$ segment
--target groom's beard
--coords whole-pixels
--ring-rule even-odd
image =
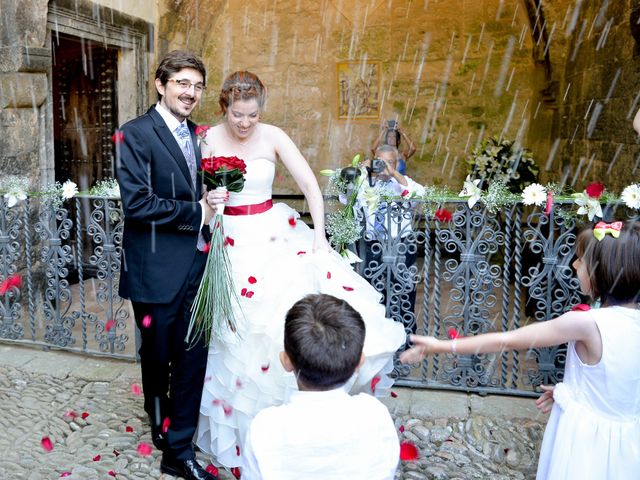
[[[190,116],[193,110],[198,105],[198,99],[191,95],[185,93],[177,97],[176,102],[168,102],[166,97],[163,97],[164,102],[161,102],[166,109],[175,117],[182,121]]]

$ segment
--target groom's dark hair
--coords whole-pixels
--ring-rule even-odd
[[[284,349],[292,363],[299,382],[311,390],[327,390],[339,387],[348,381],[359,365],[363,349],[365,336],[365,324],[360,314],[345,301],[327,294],[313,294],[306,296],[294,304],[288,312],[285,319],[284,340]]]
[[[174,50],[165,55],[156,69],[155,78],[160,80],[162,85],[166,85],[170,77],[174,74],[185,68],[191,68],[196,70],[202,75],[204,84],[206,84],[206,69],[203,62],[196,56],[190,52],[182,50]],[[158,91],[157,92],[159,102],[162,96]]]

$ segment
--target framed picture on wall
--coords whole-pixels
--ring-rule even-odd
[[[378,118],[380,107],[381,62],[363,59],[362,61],[345,61],[337,62],[337,87],[338,109],[338,118],[343,119],[351,118],[355,119],[364,118]]]

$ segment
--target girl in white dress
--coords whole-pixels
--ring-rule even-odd
[[[630,221],[610,224],[600,222],[592,229],[583,230],[578,236],[576,252],[577,258],[573,264],[583,292],[595,299],[600,299],[602,308],[585,311],[570,311],[557,318],[507,332],[491,333],[447,341],[429,337],[412,335],[413,346],[399,357],[405,363],[417,362],[430,353],[473,354],[553,346],[568,342],[568,349],[564,380],[553,387],[543,386],[544,393],[535,403],[544,413],[551,411],[543,439],[537,473],[537,480],[636,480],[640,478],[640,310],[638,305],[640,292],[640,221]]]
[[[214,339],[210,345],[196,441],[201,450],[212,455],[217,463],[227,467],[242,467],[244,437],[250,422],[257,412],[266,407],[283,403],[297,386],[294,376],[283,370],[278,355],[283,349],[284,315],[295,302],[310,293],[326,293],[346,300],[361,314],[366,324],[365,363],[347,387],[353,392],[364,391],[378,395],[387,393],[392,382],[387,375],[393,368],[393,355],[405,340],[404,326],[387,318],[378,293],[352,269],[348,262],[331,249],[325,237],[323,198],[313,171],[291,139],[280,128],[259,122],[265,96],[264,88],[257,76],[248,72],[236,72],[225,80],[220,97],[220,103],[224,116],[223,122],[208,130],[201,144],[203,158],[215,156],[235,156],[245,161],[247,169],[243,191],[231,194],[225,206],[223,222],[235,285],[240,303],[235,310],[238,332],[229,332],[223,340]],[[305,196],[314,224],[314,231],[304,224],[296,211],[283,204],[272,204],[271,196],[277,158],[281,160]]]

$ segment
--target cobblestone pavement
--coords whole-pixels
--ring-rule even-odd
[[[140,383],[139,365],[11,346],[0,347],[0,479],[66,479],[160,479],[160,452],[154,449],[147,455],[141,454],[138,447],[151,441],[142,399],[134,387]],[[482,398],[466,394],[396,389],[397,397],[385,401],[394,417],[401,440],[412,442],[419,450],[418,460],[401,463],[395,479],[533,479],[539,446],[546,417],[537,415],[532,400],[503,397]],[[234,479],[230,473],[220,470],[220,477],[225,480]],[[204,465],[208,464],[207,458],[198,456]]]

